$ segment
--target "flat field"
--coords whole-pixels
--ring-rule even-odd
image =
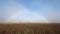
[[[24,24],[26,23],[22,23],[20,24],[0,24],[0,34],[60,34],[60,23],[51,23],[47,24],[41,23],[28,23]]]

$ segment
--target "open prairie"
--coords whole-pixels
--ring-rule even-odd
[[[0,34],[60,34],[60,24],[58,23],[59,24],[55,23],[56,24],[52,23],[48,24],[40,23],[29,23],[23,24],[25,23],[21,24],[23,23],[19,24],[0,24]]]

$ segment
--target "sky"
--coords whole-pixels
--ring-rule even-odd
[[[3,22],[47,22],[45,23],[54,22],[60,22],[60,0],[0,0],[0,21]]]

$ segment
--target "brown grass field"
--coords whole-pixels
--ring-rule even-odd
[[[44,24],[40,23],[28,23],[24,24],[20,23],[22,24],[0,24],[0,34],[60,34],[60,23],[56,24],[58,23],[53,24],[55,23],[46,24],[42,23]]]

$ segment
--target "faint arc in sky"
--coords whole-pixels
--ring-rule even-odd
[[[19,12],[10,16],[7,20],[7,22],[33,22],[31,23],[36,22],[43,22],[48,23],[48,20],[44,17],[35,12],[31,12],[27,11],[29,12]]]

